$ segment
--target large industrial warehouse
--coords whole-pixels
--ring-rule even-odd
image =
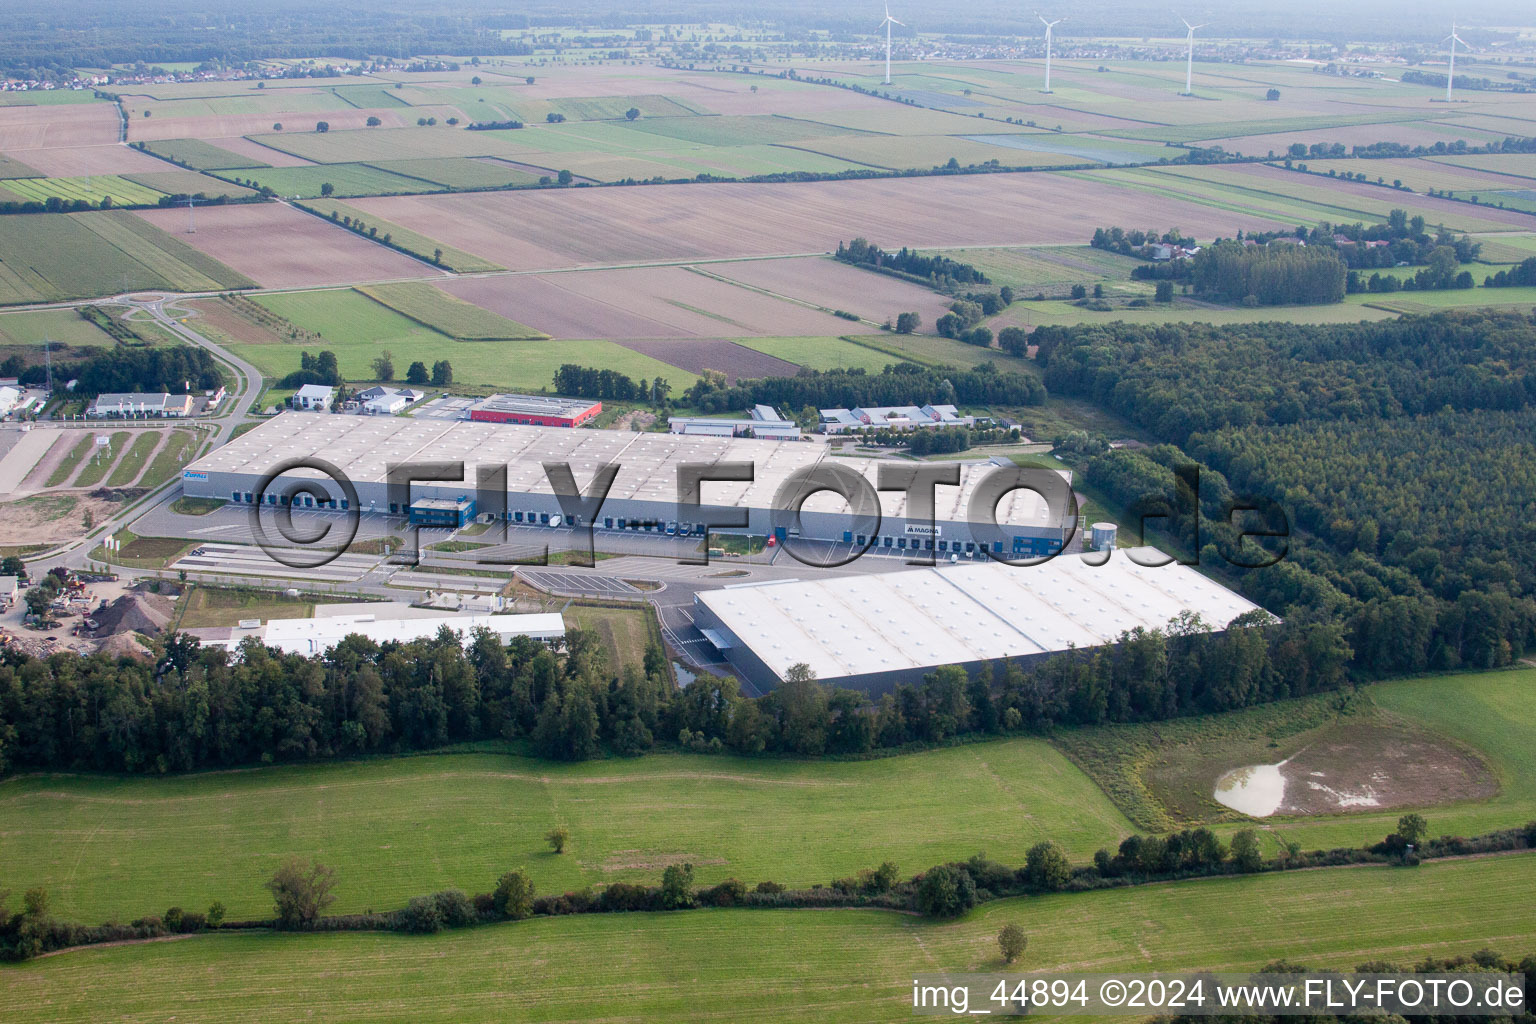
[[[200,458],[182,473],[185,494],[246,504],[264,500],[259,493],[263,477],[295,459],[317,458],[335,466],[353,485],[359,512],[407,516],[420,526],[456,526],[493,510],[476,506],[477,468],[506,467],[506,518],[512,523],[700,535],[707,531],[691,508],[678,505],[678,468],[684,464],[749,463],[755,468],[752,482],[705,482],[702,503],[744,509],[749,517],[745,532],[788,539],[795,529],[772,523],[773,497],[794,472],[813,466],[858,474],[875,489],[879,465],[893,465],[888,460],[831,458],[825,445],[803,442],[588,430],[390,417],[306,416],[284,414]],[[877,491],[881,516],[877,530],[869,518],[853,517],[841,495],[823,491],[804,504],[798,527],[801,539],[874,546],[891,553],[924,549],[946,558],[986,558],[984,547],[1014,557],[1046,554],[1061,549],[1075,523],[1031,490],[1009,490],[995,507],[1000,533],[974,536],[966,513],[974,491],[996,467],[986,464],[960,465],[959,486],[937,486],[933,519],[909,517],[904,491]],[[573,523],[557,501],[543,464],[547,462],[569,463],[576,483],[584,492],[601,464],[620,467],[607,497],[591,523]],[[413,483],[408,506],[388,495],[387,467],[395,463],[464,462],[464,480]],[[294,501],[304,507],[351,511],[343,486],[313,470],[293,470],[267,489],[265,503],[278,505],[288,484],[300,479],[314,480],[330,497],[298,496]]]
[[[707,639],[757,688],[765,692],[783,682],[790,667],[804,662],[823,683],[879,693],[902,683],[915,683],[938,666],[957,665],[973,672],[985,662],[1006,658],[1024,663],[1059,652],[1108,644],[1132,628],[1162,628],[1183,612],[1196,613],[1212,629],[1219,630],[1258,606],[1177,562],[1155,567],[1136,563],[1123,548],[1098,565],[1101,555],[1062,555],[1038,565],[1017,567],[994,562],[832,578],[815,581],[750,584],[696,594],[693,620]],[[1153,548],[1133,549],[1139,561],[1154,563],[1167,557]]]

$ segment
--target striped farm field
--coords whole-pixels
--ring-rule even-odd
[[[1373,159],[1305,160],[1309,172],[1327,174],[1331,171],[1339,175],[1365,175],[1368,181],[1390,183],[1401,181],[1405,187],[1416,192],[1522,187],[1522,179],[1512,175],[1460,166],[1429,158],[1409,159]],[[1529,163],[1532,175],[1536,177],[1536,154],[1523,157]]]
[[[266,187],[282,197],[313,199],[321,196],[329,184],[336,196],[390,195],[437,191],[440,187],[419,178],[404,177],[367,164],[355,163],[339,163],[314,166],[224,170],[216,172],[217,177],[251,187]]]
[[[143,142],[140,146],[149,152],[176,162],[185,164],[196,170],[204,171],[234,168],[267,167],[266,163],[242,156],[211,143],[196,139],[169,139]]]
[[[0,180],[37,177],[41,176],[38,172],[20,161],[0,153]]]
[[[492,340],[545,339],[547,335],[476,305],[459,299],[425,282],[405,282],[361,287],[354,289],[373,300],[419,323],[459,340]]]
[[[370,161],[367,166],[410,179],[416,179],[428,185],[459,189],[492,188],[536,184],[542,175],[507,162],[490,158],[447,157],[438,159],[423,159],[380,161]],[[420,187],[418,191],[430,190]]]
[[[224,196],[235,198],[247,198],[256,195],[252,190],[220,179],[210,175],[188,170],[169,170],[157,172],[126,174],[122,178],[169,195],[203,195],[210,198]]]
[[[1432,158],[1433,162],[1442,163],[1448,166],[1536,180],[1536,154],[1511,154],[1460,155],[1456,156]]]
[[[484,889],[507,865],[525,864],[543,891],[616,881],[654,881],[669,862],[689,860],[703,883],[734,877],[809,886],[889,859],[910,870],[982,850],[1011,864],[1042,838],[1055,838],[1080,861],[1129,832],[1129,825],[1091,781],[1042,739],[1016,739],[863,762],[805,762],[683,754],[651,754],[639,759],[563,764],[499,754],[448,754],[163,777],[30,776],[0,784],[0,862],[6,863],[6,886],[17,891],[45,884],[61,917],[134,916],[174,904],[193,907],[221,899],[235,917],[262,913],[269,902],[260,884],[288,852],[322,857],[340,872],[337,913],[402,905],[413,895],[449,887]],[[543,833],[562,822],[571,830],[572,843],[564,856],[549,855]]]
[[[591,1020],[593,1006],[622,1007],[625,1021],[794,1021],[883,1024],[911,1016],[911,976],[921,972],[1002,970],[995,937],[1004,923],[1021,923],[1031,940],[1017,971],[1255,970],[1278,957],[1317,968],[1348,969],[1373,958],[1409,965],[1427,956],[1463,955],[1488,946],[1518,958],[1536,941],[1528,895],[1536,884],[1536,855],[1527,853],[1489,859],[1430,863],[1410,872],[1385,867],[1325,869],[998,901],[949,923],[872,910],[706,910],[667,914],[612,914],[546,918],[424,937],[368,933],[212,935],[171,942],[79,950],[0,969],[13,1024],[113,1021],[135,1024],[166,1020],[168,992],[179,1016],[213,1024],[290,1020],[413,1024]]]
[[[67,215],[16,216],[0,218],[0,305],[111,295],[127,289],[158,288],[179,291],[196,291],[251,287],[251,280],[127,212],[108,211]]]
[[[55,198],[68,202],[83,201],[96,206],[109,197],[113,205],[154,205],[166,194],[115,174],[69,178],[30,178],[8,179],[0,187],[0,197],[5,192],[13,193],[21,199],[42,202]]]
[[[435,254],[441,254],[436,261],[439,265],[456,273],[473,273],[506,269],[499,264],[467,252],[372,213],[333,199],[321,199],[299,204],[301,208],[319,216],[344,225],[363,222],[374,230],[377,237],[389,235],[392,245],[424,260],[433,260]]]

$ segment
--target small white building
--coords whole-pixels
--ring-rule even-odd
[[[0,576],[0,609],[9,608],[16,600],[20,593],[20,582],[18,577],[14,575]]]
[[[472,642],[475,630],[486,628],[504,644],[521,635],[547,643],[559,642],[565,637],[565,624],[560,613],[508,614],[454,613],[408,609],[399,617],[380,617],[372,613],[327,615],[310,618],[270,620],[263,625],[254,620],[231,629],[189,629],[203,644],[233,650],[247,637],[256,637],[264,646],[304,656],[322,655],[352,634],[360,635],[376,643],[405,642],[434,637],[443,626],[458,634],[465,646]]]
[[[408,388],[400,389],[377,386],[358,392],[356,396],[361,411],[368,414],[393,415],[403,411],[423,398],[425,393]]]
[[[21,390],[16,387],[6,385],[0,387],[0,416],[6,416],[14,409],[21,397]]]
[[[335,394],[335,388],[324,385],[308,384],[299,388],[290,400],[291,407],[298,410],[315,411],[328,411],[331,407]]]

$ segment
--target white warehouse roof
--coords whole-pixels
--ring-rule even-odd
[[[775,492],[793,472],[826,460],[862,474],[874,488],[881,459],[831,457],[826,446],[792,441],[560,428],[396,417],[318,417],[284,413],[207,454],[186,468],[191,473],[240,475],[259,478],[286,460],[307,455],[329,461],[356,484],[386,482],[386,464],[414,461],[464,461],[466,487],[474,488],[476,465],[507,465],[507,486],[510,493],[553,494],[542,464],[546,461],[569,462],[578,486],[585,492],[599,463],[615,462],[620,466],[608,499],[676,503],[679,464],[748,461],[756,467],[752,483],[706,482],[701,497],[706,505],[770,509]],[[936,520],[963,522],[974,487],[995,467],[985,463],[962,463],[959,487],[936,487]],[[1016,490],[1004,496],[996,511],[999,523],[1038,527],[1055,527],[1046,502],[1032,491]],[[812,496],[803,507],[808,511],[837,513],[847,508],[838,494],[823,492]],[[883,516],[905,518],[905,494],[898,491],[879,492]],[[320,476],[306,470],[293,476]],[[1070,483],[1070,471],[1060,471]]]
[[[813,581],[740,586],[700,593],[696,599],[741,643],[782,680],[792,664],[805,663],[823,680],[1052,653],[1113,643],[1123,632],[1137,628],[1162,628],[1182,612],[1196,612],[1213,630],[1258,607],[1188,567],[1174,563],[1154,568],[1134,563],[1121,548],[1104,565],[1092,565],[1079,554],[1062,555],[1037,565],[1017,567],[995,562],[851,576]],[[1151,548],[1134,549],[1144,561],[1157,561],[1167,557]]]
[[[563,617],[557,613],[504,615],[451,614],[415,615],[399,618],[377,618],[374,614],[330,615],[324,617],[270,620],[262,627],[233,630],[228,642],[231,649],[247,636],[258,636],[266,646],[307,656],[323,654],[350,634],[359,634],[377,643],[389,641],[405,642],[433,637],[444,626],[461,634],[465,645],[472,641],[474,629],[487,628],[504,643],[516,636],[528,636],[541,640],[563,637],[565,633]]]

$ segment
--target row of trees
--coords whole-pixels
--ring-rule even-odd
[[[988,362],[970,370],[936,368],[903,362],[887,365],[879,374],[871,374],[860,368],[821,371],[803,370],[795,377],[775,377],[739,380],[731,386],[723,374],[706,370],[684,394],[686,404],[711,412],[743,410],[760,403],[789,408],[852,408],[878,406],[940,404],[971,405],[1037,405],[1045,402],[1046,390],[1035,375],[999,371]]]
[[[989,284],[987,276],[977,268],[942,255],[924,255],[904,247],[896,253],[887,252],[862,237],[847,243],[839,242],[835,255],[837,259],[851,264],[922,279],[941,291],[957,285]]]
[[[1524,260],[1519,264],[1507,270],[1502,270],[1485,278],[1484,287],[1523,287],[1536,286],[1536,257]]]
[[[764,698],[743,699],[734,680],[702,676],[682,690],[672,687],[661,646],[649,647],[642,666],[609,667],[595,636],[572,629],[563,657],[525,638],[503,647],[490,633],[477,633],[465,647],[447,630],[431,640],[378,644],[353,635],[321,658],[276,653],[249,641],[234,657],[176,633],[167,638],[159,665],[71,654],[38,659],[10,652],[0,662],[0,768],[156,772],[404,751],[463,741],[525,737],[540,756],[580,761],[606,750],[633,756],[661,743],[744,753],[853,754],[948,741],[959,735],[1042,730],[1060,725],[1149,720],[1229,709],[1331,688],[1342,682],[1351,650],[1341,627],[1300,616],[1281,625],[1255,611],[1218,636],[1190,617],[1161,630],[1137,630],[1113,647],[1063,654],[1025,669],[1010,662],[972,677],[952,666],[879,697],[822,685],[801,667]]]
[[[141,392],[186,394],[189,390],[215,390],[221,385],[221,375],[218,364],[206,350],[194,346],[130,347],[120,345],[104,349],[93,349],[83,359],[54,362],[53,373],[55,381],[77,379],[75,395],[90,396],[106,393]],[[19,368],[18,376],[22,384],[32,387],[44,383],[47,369],[40,364]]]

